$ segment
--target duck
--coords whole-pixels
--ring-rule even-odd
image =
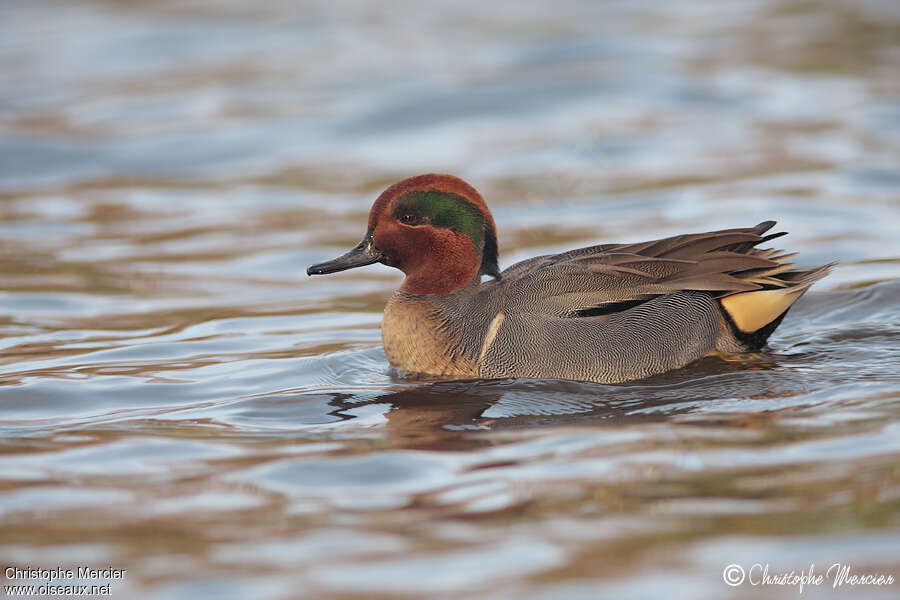
[[[829,272],[834,263],[804,270],[787,261],[796,255],[760,246],[787,233],[768,233],[776,222],[767,220],[755,226],[687,234],[636,243],[608,243],[525,259],[501,271],[498,264],[498,237],[493,217],[479,191],[455,175],[430,173],[412,177],[391,185],[378,196],[369,213],[366,233],[359,244],[338,258],[310,266],[307,275],[323,275],[378,263],[401,270],[406,277],[387,302],[382,319],[382,339],[388,363],[401,375],[448,379],[559,379],[609,384],[637,380],[679,369],[705,357],[759,352],[796,300]]]

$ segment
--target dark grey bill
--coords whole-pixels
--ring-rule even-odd
[[[384,259],[384,255],[374,247],[373,240],[373,234],[370,230],[360,243],[347,253],[335,259],[310,266],[307,270],[308,275],[328,274],[380,262]]]

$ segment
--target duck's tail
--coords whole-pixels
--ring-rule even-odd
[[[763,285],[765,289],[735,293],[719,299],[723,312],[733,327],[735,336],[751,348],[758,348],[763,345],[796,300],[801,297],[812,284],[826,276],[834,265],[833,263],[812,269],[793,269],[791,264],[781,262],[793,255],[785,255],[776,257],[765,257],[780,262],[779,266],[764,272],[755,273],[747,277],[750,281]]]

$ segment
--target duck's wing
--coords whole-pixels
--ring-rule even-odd
[[[797,270],[786,260],[793,256],[774,249],[757,249],[758,244],[780,237],[785,233],[766,234],[776,223],[768,220],[754,227],[682,235],[633,244],[609,244],[583,248],[559,254],[542,256],[515,265],[501,275],[506,282],[506,308],[520,312],[572,318],[593,317],[617,313],[657,297],[682,291],[707,291],[721,296],[756,290],[787,287],[810,271]]]

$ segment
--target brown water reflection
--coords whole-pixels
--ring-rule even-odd
[[[566,0],[545,3],[401,2],[388,9],[365,2],[37,2],[0,5],[0,557],[3,567],[111,566],[129,570],[110,590],[118,598],[723,598],[796,597],[797,588],[726,586],[723,567],[767,562],[772,572],[849,563],[856,572],[900,573],[897,554],[900,507],[900,193],[900,117],[897,81],[900,17],[893,2],[760,0],[662,5]],[[552,381],[408,381],[389,372],[379,337],[381,310],[400,276],[380,266],[313,281],[303,269],[358,241],[371,201],[388,183],[425,170],[457,172],[484,192],[500,229],[501,263],[601,241],[625,241],[777,220],[804,264],[841,263],[834,273],[800,301],[761,354],[730,362],[712,358],[651,380],[616,386]],[[893,588],[842,588],[845,597],[894,598]],[[804,588],[803,597],[832,598],[828,585]]]

